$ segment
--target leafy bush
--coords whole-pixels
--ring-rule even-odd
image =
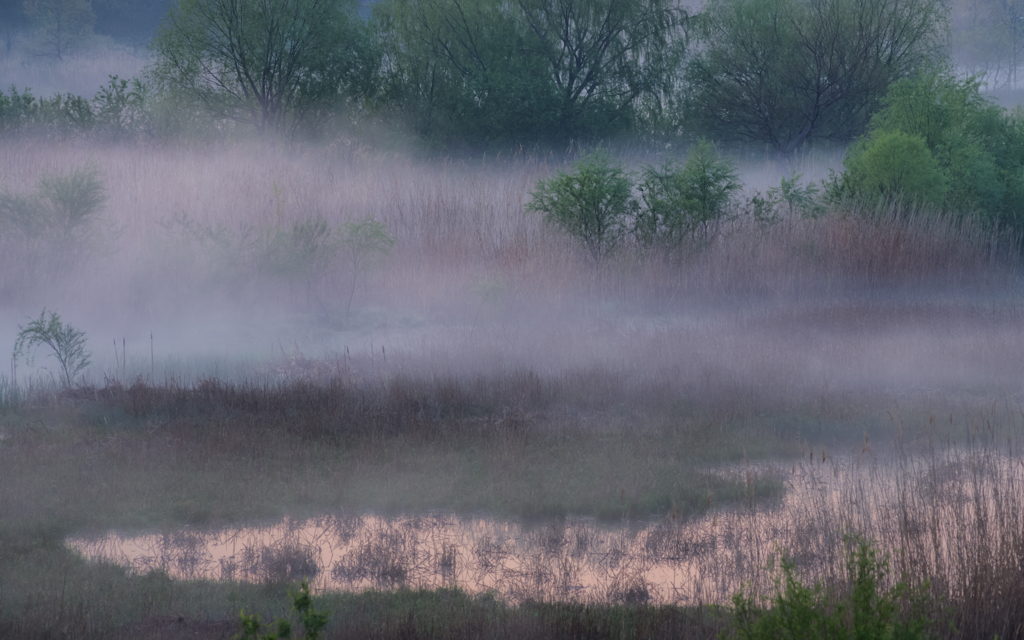
[[[107,200],[105,187],[95,168],[82,166],[67,173],[45,175],[38,181],[35,193],[30,195],[13,194],[6,190],[0,194],[0,228],[19,232],[27,239],[44,238],[51,241],[70,241],[86,231]]]
[[[19,326],[19,332],[13,352],[14,363],[28,351],[27,362],[31,365],[33,361],[32,354],[36,347],[43,345],[50,347],[52,354],[59,362],[61,369],[61,377],[65,388],[70,388],[74,379],[90,362],[91,353],[85,351],[86,335],[70,325],[65,325],[58,314],[50,312],[48,321],[46,317],[46,309],[44,308],[39,318],[30,322],[26,327]]]
[[[770,598],[767,607],[759,606],[753,595],[741,593],[734,595],[732,612],[735,618],[737,635],[747,640],[810,639],[827,638],[832,639],[883,640],[924,638],[926,621],[922,612],[923,592],[909,588],[902,580],[889,589],[884,586],[889,572],[888,557],[881,558],[871,543],[858,536],[846,536],[845,541],[848,546],[847,565],[849,590],[841,595],[827,590],[818,582],[812,587],[802,584],[796,576],[794,563],[787,559],[782,560],[781,576],[777,577],[775,595]],[[905,611],[910,612],[907,617],[900,616]]]
[[[808,218],[818,218],[825,214],[826,209],[820,198],[821,190],[813,183],[800,185],[801,174],[794,174],[791,178],[782,177],[780,185],[769,189],[767,193],[770,198],[780,203],[785,203],[788,215],[798,215]]]
[[[152,114],[150,110],[150,87],[137,78],[129,81],[110,75],[108,84],[100,89],[94,97],[93,104],[97,129],[114,140],[123,140],[132,139],[152,129]]]
[[[94,124],[95,118],[89,101],[79,95],[55,93],[51,98],[36,98],[28,88],[19,93],[16,87],[11,86],[9,96],[0,91],[0,132],[29,131],[62,138],[72,134],[91,130]]]
[[[873,116],[870,133],[854,145],[844,163],[844,173],[832,181],[828,194],[834,199],[850,197],[873,199],[880,195],[893,196],[895,190],[903,190],[903,197],[933,204],[946,210],[980,215],[982,219],[1007,226],[1019,232],[1024,231],[1024,218],[1018,204],[1024,191],[1024,111],[1007,112],[980,93],[981,83],[978,78],[957,78],[949,72],[935,71],[893,84],[884,100],[884,108]]]
[[[13,193],[6,189],[0,192],[0,264],[4,265],[4,273],[18,283],[14,288],[26,291],[35,286],[43,286],[48,280],[65,272],[77,262],[92,238],[95,222],[107,199],[105,187],[97,171],[91,167],[81,167],[65,173],[52,174],[41,177],[34,191],[29,193]]]
[[[315,301],[329,321],[331,316],[326,304],[317,293],[317,288],[342,256],[346,257],[350,268],[351,282],[345,304],[346,316],[350,310],[358,280],[365,272],[371,259],[388,253],[395,243],[385,224],[371,217],[350,221],[334,227],[322,216],[310,216],[296,220],[289,226],[281,222],[264,227],[245,223],[236,228],[206,224],[185,214],[180,214],[162,224],[165,230],[198,260],[212,261],[212,266],[204,271],[218,274],[217,281],[230,283],[231,288],[258,280],[262,287],[269,281],[275,281],[293,289],[299,284],[304,288],[308,301]],[[277,215],[283,215],[283,202],[279,196]]]
[[[303,580],[300,587],[297,591],[288,591],[293,604],[292,610],[298,614],[299,620],[303,627],[305,640],[316,640],[328,624],[328,614],[317,610],[313,608],[308,580]],[[289,618],[279,618],[268,625],[272,629],[267,633],[260,636],[261,623],[256,615],[246,615],[242,610],[241,617],[242,633],[235,637],[241,640],[274,640],[291,637],[292,626]]]
[[[647,166],[642,169],[640,182],[638,186],[644,206],[638,213],[634,230],[642,244],[659,244],[677,247],[687,240],[707,241],[714,235],[717,223],[723,219],[736,193],[741,186],[734,163],[721,157],[710,143],[702,140],[694,148],[684,166],[670,160],[660,168]]]
[[[876,201],[880,199],[890,200],[900,198],[918,203],[939,206],[944,202],[946,194],[946,183],[940,167],[921,136],[908,134],[900,131],[876,133],[852,148],[845,162],[845,188],[861,197]]]
[[[545,222],[576,237],[598,265],[612,254],[626,236],[638,206],[633,194],[633,178],[620,164],[613,162],[607,152],[600,150],[582,157],[569,172],[558,172],[553,178],[538,181],[527,210],[543,214]]]
[[[542,213],[548,224],[576,236],[597,265],[618,250],[630,234],[642,246],[677,249],[687,244],[703,245],[713,238],[742,186],[733,162],[720,156],[710,143],[701,140],[692,150],[685,164],[670,159],[659,167],[646,165],[641,169],[638,183],[634,183],[635,176],[600,150],[583,158],[568,172],[560,172],[550,179],[539,181],[527,210]],[[639,201],[634,194],[634,190],[639,192]]]

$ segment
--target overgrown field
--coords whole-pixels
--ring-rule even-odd
[[[654,605],[643,581],[623,582],[601,602],[582,602],[545,592],[519,603],[453,589],[414,591],[398,579],[363,594],[323,593],[314,602],[332,614],[326,637],[709,637],[735,628],[736,619],[717,594],[747,585],[753,595],[770,594],[786,557],[806,583],[821,582],[828,612],[859,584],[846,574],[857,532],[890,558],[878,594],[903,581],[908,591],[893,596],[902,620],[928,619],[926,632],[943,637],[1019,637],[1024,621],[1024,480],[1019,445],[1024,418],[1024,328],[1016,240],[969,218],[898,206],[869,210],[840,206],[809,216],[779,204],[771,216],[754,215],[752,200],[775,185],[779,174],[750,184],[714,233],[671,251],[628,244],[597,266],[581,246],[525,210],[536,182],[564,166],[561,159],[530,157],[424,163],[358,149],[245,146],[114,146],[13,140],[0,149],[1,186],[31,214],[71,179],[103,185],[103,205],[77,218],[6,218],[0,260],[0,348],[12,349],[19,330],[45,306],[86,334],[93,364],[67,389],[43,348],[31,367],[21,358],[0,381],[0,633],[5,637],[228,637],[239,632],[238,611],[284,616],[296,572],[270,573],[261,582],[184,580],[85,560],[64,545],[69,537],[198,531],[340,514],[394,517],[428,513],[516,522],[539,531],[647,528],[635,538],[645,554],[697,558],[707,568],[690,583],[692,599]],[[810,157],[802,169],[815,178],[824,173]]]

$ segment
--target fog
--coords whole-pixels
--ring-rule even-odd
[[[525,369],[550,377],[588,370],[611,371],[628,385],[674,385],[681,391],[743,389],[762,398],[868,390],[928,390],[993,385],[1017,394],[1023,351],[1018,280],[1007,246],[977,229],[925,212],[882,212],[874,216],[786,217],[770,228],[739,219],[724,226],[706,248],[669,256],[629,252],[597,268],[570,237],[543,225],[539,215],[523,211],[537,180],[565,166],[562,158],[530,157],[421,160],[357,148],[294,148],[253,144],[161,146],[32,141],[7,144],[0,153],[0,172],[10,193],[31,193],[40,177],[92,166],[107,189],[108,201],[71,244],[22,246],[9,241],[3,260],[0,348],[10,354],[18,328],[47,308],[86,333],[93,363],[85,373],[85,383],[193,381],[206,377],[267,382],[328,372],[313,361],[342,362],[381,374],[478,375]],[[339,238],[348,224],[369,219],[381,222],[395,244],[388,252],[369,252],[355,268],[349,248],[336,247],[323,262],[301,262],[295,225],[322,220],[330,238]],[[768,188],[794,167],[744,160],[745,197]],[[794,168],[811,182],[839,163],[837,153],[808,154]],[[55,362],[39,350],[35,370],[20,362],[19,381],[53,377]],[[623,156],[633,167],[658,157]]]

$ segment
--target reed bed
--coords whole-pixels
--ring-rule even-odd
[[[267,273],[239,239],[275,232],[310,219],[322,219],[332,228],[369,217],[382,222],[396,242],[393,252],[357,280],[356,308],[388,308],[444,319],[471,315],[487,301],[515,299],[518,307],[556,308],[583,295],[609,296],[620,304],[677,308],[692,300],[736,296],[782,298],[844,295],[852,291],[930,287],[1004,289],[1013,279],[1015,241],[962,217],[897,207],[876,211],[835,210],[819,220],[787,218],[767,228],[740,214],[703,250],[659,256],[628,250],[599,277],[572,240],[544,228],[539,216],[523,212],[537,180],[564,166],[565,159],[523,156],[508,159],[446,160],[429,163],[364,150],[251,146],[189,146],[105,145],[83,142],[60,144],[14,140],[0,152],[0,173],[11,192],[27,191],[43,175],[87,165],[97,168],[110,197],[87,248],[73,269],[45,277],[24,271],[22,255],[8,250],[0,287],[8,314],[28,313],[41,304],[73,310],[96,324],[113,321],[141,332],[160,325],[162,320],[204,316],[226,322],[256,310],[268,318],[287,310],[319,314],[338,323],[353,277],[346,259],[334,260],[307,282]]]
[[[899,206],[871,211],[834,208],[818,219],[787,216],[768,226],[738,210],[707,244],[658,253],[631,246],[597,270],[575,244],[523,210],[534,184],[567,162],[550,156],[422,162],[350,146],[304,148],[238,144],[112,145],[12,140],[0,150],[1,187],[28,193],[43,175],[90,164],[102,177],[110,200],[82,242],[66,257],[0,240],[0,350],[13,344],[17,324],[46,306],[88,334],[95,364],[77,387],[61,390],[46,369],[17,364],[0,386],[0,635],[7,637],[227,637],[240,606],[272,613],[285,583],[311,572],[375,592],[321,595],[336,614],[330,637],[709,637],[730,627],[718,604],[745,583],[760,595],[770,591],[782,553],[791,555],[804,577],[844,590],[845,533],[858,531],[891,556],[893,577],[928,586],[938,637],[1020,637],[1023,614],[1019,413],[1024,340],[1016,239],[963,217]],[[258,247],[305,222],[322,219],[331,230],[368,218],[380,221],[395,247],[358,272],[342,257],[303,275],[269,269]],[[224,582],[203,579],[205,534],[253,522],[305,522],[341,512],[363,516],[328,520],[345,553],[329,561],[301,536],[249,548],[217,568]],[[84,560],[63,545],[68,536],[102,536],[113,528],[125,535],[170,531],[138,571]],[[523,524],[516,536],[450,534],[452,522],[471,517]],[[651,577],[660,562],[677,573],[674,589]],[[593,590],[579,589],[585,572],[603,571]]]

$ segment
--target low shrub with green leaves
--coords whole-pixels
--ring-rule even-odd
[[[576,237],[597,264],[613,254],[626,237],[639,206],[633,194],[633,176],[619,163],[614,161],[606,151],[599,150],[581,158],[569,172],[560,172],[546,180],[540,180],[531,194],[528,210],[543,214],[546,223]]]
[[[710,143],[702,140],[694,147],[685,163],[669,160],[659,167],[648,165],[642,167],[639,176],[627,170],[602,150],[587,155],[573,165],[572,170],[559,172],[552,178],[538,181],[527,210],[543,214],[546,223],[576,237],[598,265],[618,250],[631,238],[640,246],[677,249],[685,245],[704,246],[712,239],[734,204],[736,194],[742,186],[734,162],[722,157]]]
[[[929,149],[924,137],[898,131],[877,131],[853,147],[845,165],[847,186],[851,193],[873,200],[894,200],[902,198],[909,203],[932,206],[940,206],[945,202],[947,189],[944,175],[937,161]]]
[[[0,191],[0,300],[12,295],[25,296],[27,292],[43,290],[80,263],[89,247],[101,238],[96,234],[101,213],[107,200],[106,188],[97,169],[87,165],[64,172],[44,175],[38,181],[34,191],[17,193],[5,188]]]
[[[735,619],[735,636],[747,640],[816,640],[820,638],[862,640],[911,640],[925,637],[927,621],[923,613],[924,597],[923,589],[913,589],[903,580],[888,588],[889,561],[887,555],[880,557],[872,543],[855,534],[843,538],[848,547],[847,560],[847,589],[839,593],[818,583],[808,587],[799,580],[793,560],[783,559],[774,594],[761,605],[752,594],[742,593],[734,594],[732,611]]]
[[[304,631],[303,640],[317,640],[327,625],[329,617],[326,612],[318,611],[313,607],[308,580],[303,580],[298,590],[288,592],[292,602],[292,611],[297,614]],[[256,614],[247,615],[242,611],[241,616],[242,633],[235,637],[241,640],[275,640],[292,637],[292,624],[290,618],[280,618],[267,625],[270,630],[261,635],[260,631],[263,626]]]
[[[64,173],[47,174],[38,181],[35,193],[27,194],[15,194],[5,189],[0,195],[0,229],[21,235],[24,240],[30,241],[42,237],[49,241],[67,242],[82,235],[96,218],[107,200],[106,189],[95,167],[83,166]]]
[[[656,244],[677,247],[688,241],[707,242],[715,235],[717,225],[723,220],[741,186],[735,165],[731,160],[721,157],[710,143],[702,140],[695,146],[685,164],[669,160],[662,167],[644,166],[638,188],[644,206],[638,210],[635,228],[639,241],[646,245]]]

